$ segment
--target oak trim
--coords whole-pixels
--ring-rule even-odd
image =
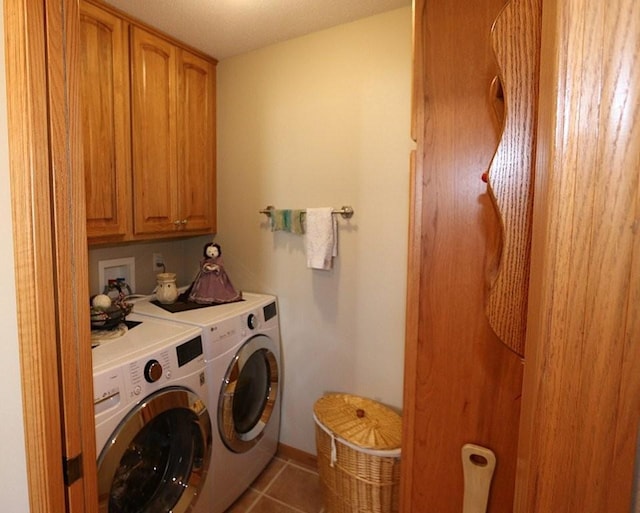
[[[640,41],[640,4],[635,0],[614,0],[607,2],[545,0],[543,6],[540,94],[529,316],[523,398],[515,508],[516,513],[585,512],[628,513],[630,507],[640,410],[640,235],[640,69],[637,64]]]
[[[92,382],[93,378],[88,301],[89,291],[84,178],[81,125],[80,99],[80,17],[77,1],[48,0],[46,4],[49,129],[53,207],[53,259],[55,266],[57,317],[57,336],[63,424],[63,449],[67,460],[82,454],[84,475],[67,488],[67,508],[70,513],[96,513],[98,503],[95,437]]]
[[[422,227],[422,164],[423,159],[416,159],[417,151],[412,151],[410,161],[410,174],[409,237],[407,284],[406,301],[405,352],[404,370],[405,374],[403,398],[403,423],[400,501],[400,512],[411,512],[411,502],[413,482],[413,460],[414,432],[416,401],[416,390],[418,370],[416,364],[416,357],[418,353],[421,269],[421,261],[422,245],[421,241]]]
[[[412,512],[414,447],[415,441],[414,431],[415,419],[417,378],[418,371],[416,362],[419,349],[420,306],[421,288],[422,222],[423,165],[424,159],[424,139],[421,132],[425,124],[424,115],[425,72],[426,18],[426,0],[414,0],[412,7],[412,71],[411,137],[417,143],[416,149],[410,153],[409,208],[405,334],[403,404],[402,464],[400,469],[401,473],[399,506],[400,513],[408,513]]]
[[[10,174],[11,182],[19,345],[20,351],[27,468],[30,508],[31,513],[65,512],[65,494],[62,469],[60,394],[57,363],[59,355],[54,333],[56,324],[55,305],[53,301],[41,299],[54,297],[55,285],[54,280],[55,270],[52,251],[52,220],[49,193],[51,187],[48,132],[44,2],[26,2],[19,0],[5,0],[4,8],[7,78],[7,96]]]
[[[96,475],[90,471],[95,455],[92,380],[88,311],[85,307],[88,289],[84,204],[78,104],[77,41],[79,36],[77,2],[64,0],[35,1],[7,0],[4,4],[6,43],[8,127],[17,300],[18,332],[21,365],[25,439],[30,508],[31,513],[71,512],[80,513],[97,511]],[[85,476],[69,488],[64,485],[63,457],[72,457],[83,453]]]
[[[317,456],[306,452],[291,446],[279,443],[277,449],[276,456],[285,459],[289,459],[311,468],[317,468]]]

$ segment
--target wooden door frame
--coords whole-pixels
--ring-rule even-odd
[[[45,0],[38,1],[4,0],[4,11],[10,170],[14,240],[18,327],[30,512],[97,512],[97,479],[95,470],[95,437],[92,401],[92,379],[88,311],[84,306],[88,300],[88,276],[86,234],[84,224],[84,197],[79,137],[78,80],[77,66],[78,6],[74,0]],[[66,488],[62,460],[81,456],[84,476]]]
[[[640,255],[640,123],[638,53],[640,45],[640,4],[631,0],[603,2],[543,0],[540,93],[529,314],[520,434],[519,460],[514,511],[520,513],[580,511],[630,512],[634,488],[634,467],[640,418]]]

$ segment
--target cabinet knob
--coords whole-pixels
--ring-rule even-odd
[[[173,224],[177,226],[181,224],[181,221],[179,220],[175,220]]]
[[[184,219],[179,222],[183,225],[186,225],[188,221],[187,219]]]

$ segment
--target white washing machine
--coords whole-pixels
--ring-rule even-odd
[[[135,303],[134,310],[137,314],[187,323],[201,327],[210,386],[209,391],[212,416],[215,421],[211,470],[212,480],[211,513],[221,513],[233,503],[262,471],[276,453],[280,430],[281,388],[280,334],[276,297],[268,295],[243,293],[244,301],[172,313],[149,301]]]
[[[99,511],[103,513],[155,513],[162,512],[183,513],[210,513],[210,469],[212,446],[212,422],[208,407],[209,401],[201,330],[187,325],[140,317],[133,314],[126,318],[131,328],[120,337],[101,340],[99,345],[92,350],[98,477]]]

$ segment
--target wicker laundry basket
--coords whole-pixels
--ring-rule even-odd
[[[316,426],[316,441],[318,457],[318,467],[324,500],[327,513],[397,513],[399,505],[401,416],[376,401],[352,395],[331,393],[317,400],[314,406],[314,418]]]

